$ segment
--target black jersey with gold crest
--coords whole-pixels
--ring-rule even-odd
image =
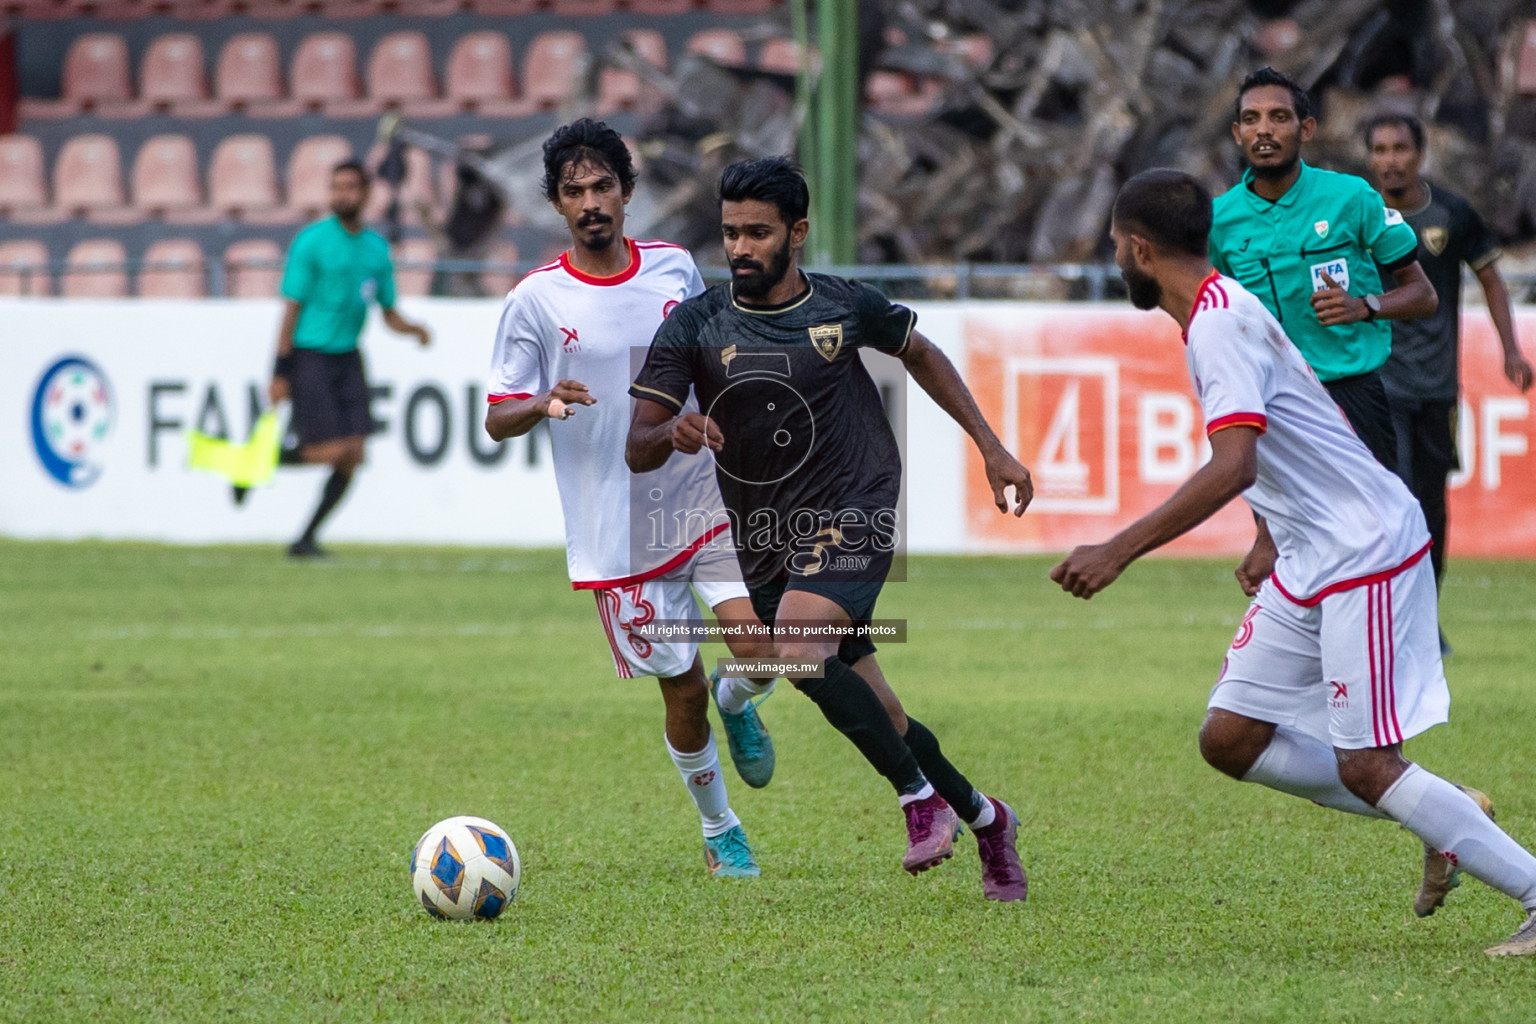
[[[875,517],[893,528],[901,480],[900,452],[874,383],[856,351],[868,346],[898,357],[908,345],[916,316],[867,285],[811,272],[805,292],[779,307],[744,306],[733,299],[730,283],[719,285],[675,308],[660,328],[629,394],[681,411],[692,387],[701,412],[715,420],[725,441],[715,459],[720,490],[735,523],[741,564],[750,581],[772,574],[769,557],[755,557],[754,529],[770,522],[803,537],[809,523],[790,520],[810,512],[823,527]]]

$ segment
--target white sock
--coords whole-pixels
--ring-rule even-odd
[[[904,807],[911,803],[927,799],[935,795],[935,790],[931,783],[925,781],[923,787],[919,790],[912,793],[899,795],[899,806]]]
[[[967,824],[974,830],[984,828],[992,824],[996,818],[996,809],[991,799],[977,791],[983,808],[975,818]]]
[[[1381,797],[1378,806],[1433,849],[1440,851],[1466,873],[1519,901],[1527,911],[1536,910],[1536,858],[1495,825],[1472,798],[1455,786],[1415,764],[1410,766]]]
[[[773,691],[776,680],[769,680],[760,683],[743,677],[722,677],[717,686],[717,703],[722,712],[734,715],[742,713],[750,700],[764,696]]]
[[[667,742],[668,752],[701,816],[703,834],[708,838],[716,837],[741,823],[729,806],[724,776],[722,772],[712,732],[703,749],[692,753],[680,753]]]
[[[1244,776],[1243,781],[1255,783],[1312,801],[1322,806],[1372,818],[1389,818],[1390,814],[1372,806],[1348,790],[1340,779],[1335,752],[1330,745],[1287,727],[1277,727],[1270,743]]]

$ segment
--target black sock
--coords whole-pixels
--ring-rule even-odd
[[[353,474],[352,470],[344,470],[335,468],[322,489],[320,501],[312,518],[301,539],[314,543],[318,529],[337,505],[347,489]]]
[[[280,448],[278,460],[279,465],[301,465],[305,464],[302,455],[302,450],[297,447],[287,448],[289,447]]]
[[[815,702],[828,722],[849,738],[875,769],[902,795],[918,792],[927,782],[912,751],[897,732],[885,708],[864,679],[835,656],[825,660],[824,678],[798,680],[793,685]]]
[[[944,756],[936,736],[922,723],[908,715],[908,727],[904,738],[924,774],[934,784],[935,789],[967,824],[972,822],[984,811],[984,798],[958,769]]]

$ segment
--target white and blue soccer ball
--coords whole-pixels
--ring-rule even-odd
[[[503,829],[484,818],[458,815],[435,824],[420,838],[411,854],[412,885],[425,910],[434,918],[461,920],[493,920],[518,893],[521,871],[519,856],[513,841]]]

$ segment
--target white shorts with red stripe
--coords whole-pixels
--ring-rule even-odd
[[[697,656],[698,644],[693,641],[658,643],[637,635],[637,629],[657,620],[702,623],[694,594],[711,610],[728,599],[748,597],[728,531],[724,543],[705,545],[688,563],[660,577],[592,591],[597,601],[598,614],[609,643],[617,675],[621,678],[648,676],[668,678],[685,674]]]
[[[1341,749],[1364,749],[1397,744],[1447,720],[1450,700],[1440,655],[1435,578],[1428,558],[1422,558],[1399,573],[1330,593],[1310,605],[1296,604],[1266,580],[1242,621],[1208,705],[1261,721],[1290,726]]]

